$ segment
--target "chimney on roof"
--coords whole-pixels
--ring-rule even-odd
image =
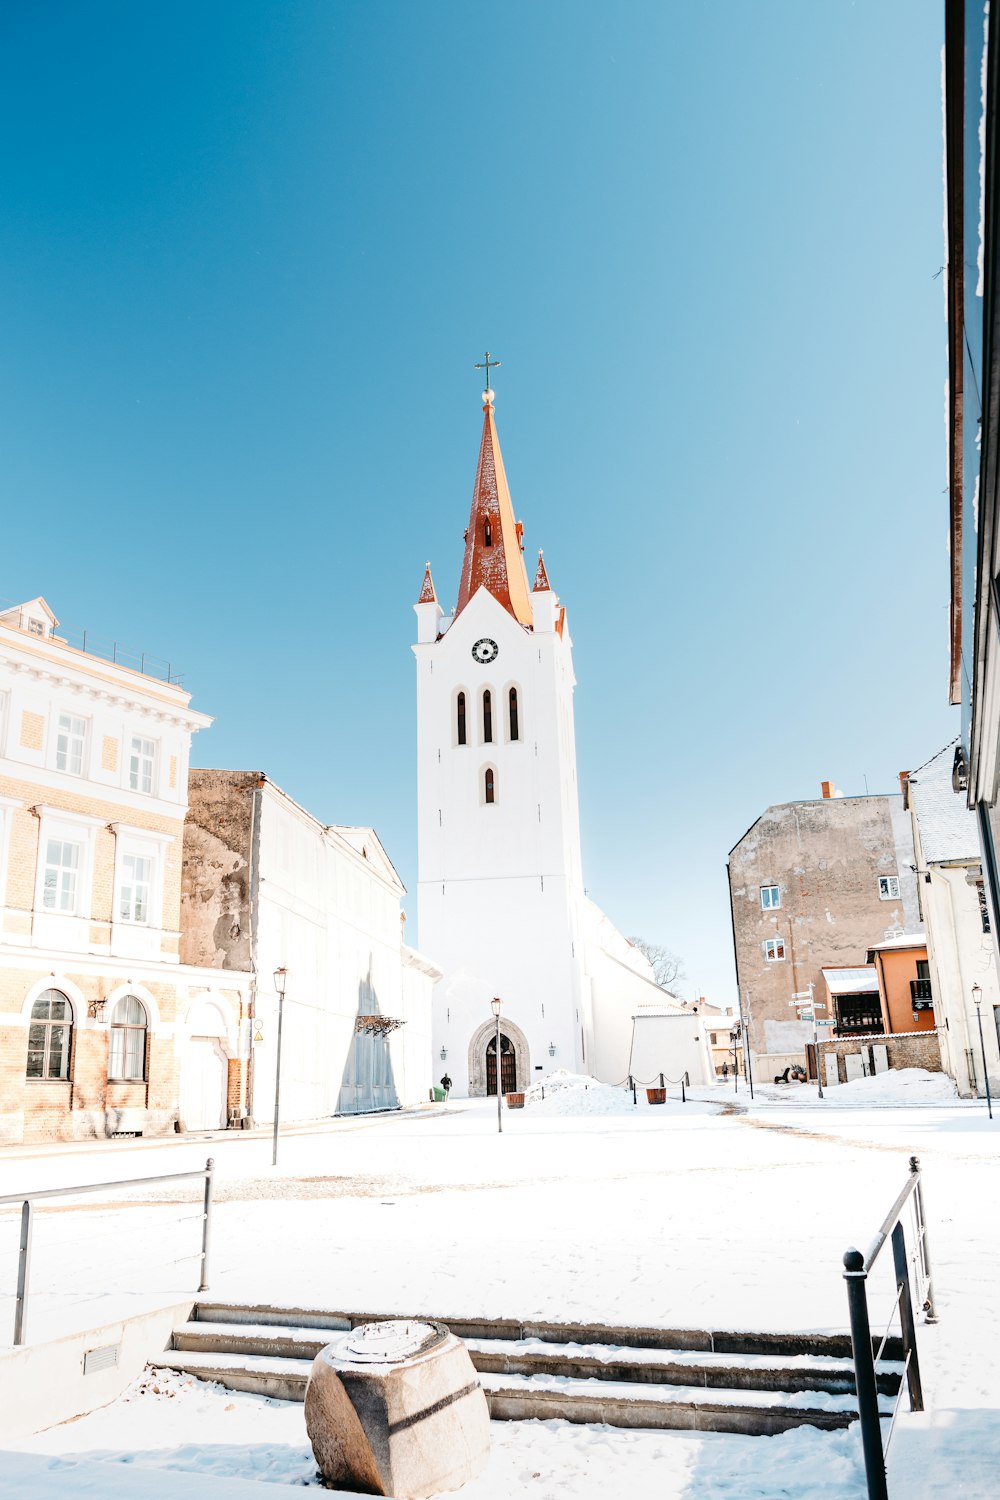
[[[823,799],[831,799],[843,795],[837,788],[834,782],[829,780],[825,780],[821,782],[821,793]]]
[[[899,776],[900,788],[904,795],[906,794],[908,784],[908,780],[910,773],[907,771],[900,771]]]

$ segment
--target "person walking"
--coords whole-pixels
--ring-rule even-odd
[[[450,1091],[452,1085],[452,1081],[450,1077],[446,1072],[440,1080],[440,1085],[443,1089],[445,1094],[445,1102],[447,1102]]]

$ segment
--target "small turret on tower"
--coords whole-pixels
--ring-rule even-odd
[[[535,633],[550,633],[556,630],[559,603],[558,598],[551,588],[544,562],[542,550],[539,548],[538,563],[532,593],[532,602]]]
[[[444,613],[438,601],[429,561],[425,565],[425,573],[418,601],[414,606],[418,621],[418,643],[434,642],[438,638],[440,622]]]

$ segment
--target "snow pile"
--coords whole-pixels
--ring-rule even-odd
[[[894,1107],[925,1103],[937,1104],[953,1102],[958,1098],[955,1083],[948,1075],[919,1068],[893,1069],[865,1078],[860,1078],[825,1090],[826,1096],[831,1102]]]
[[[549,1115],[612,1115],[633,1114],[646,1104],[644,1089],[637,1089],[638,1106],[633,1101],[631,1089],[603,1084],[592,1076],[575,1073],[565,1069],[555,1069],[526,1091],[526,1106],[531,1106],[533,1112]]]

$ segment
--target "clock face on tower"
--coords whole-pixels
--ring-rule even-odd
[[[481,638],[474,643],[471,649],[472,658],[479,664],[488,664],[494,661],[498,654],[498,647],[496,642],[489,638]]]

